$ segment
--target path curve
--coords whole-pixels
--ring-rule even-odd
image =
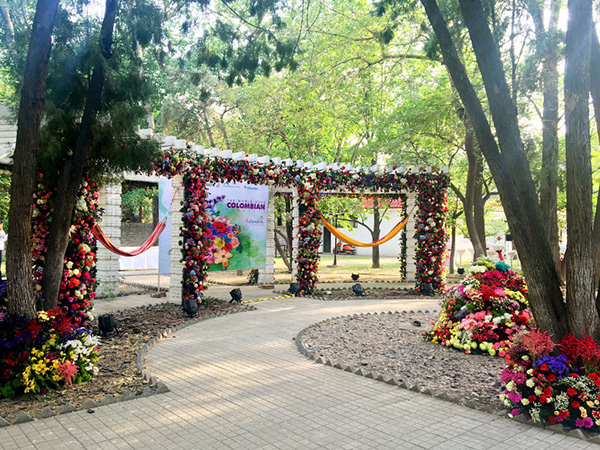
[[[170,387],[170,393],[97,408],[94,414],[79,412],[0,429],[0,449],[24,448],[43,449],[61,448],[110,449],[114,448],[175,449],[408,449],[416,448],[437,449],[575,449],[596,448],[595,444],[460,406],[312,362],[298,352],[293,338],[306,326],[330,317],[358,313],[434,308],[437,302],[423,299],[374,301],[362,300],[328,302],[304,299],[282,299],[255,304],[258,310],[209,320],[179,331],[170,339],[162,341],[148,353],[147,360],[149,370]]]

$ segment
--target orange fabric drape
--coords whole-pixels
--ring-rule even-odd
[[[102,243],[107,249],[116,254],[123,256],[131,257],[136,256],[146,251],[154,245],[159,236],[166,226],[165,222],[161,221],[157,225],[153,232],[146,242],[141,247],[130,252],[126,252],[117,248],[108,238],[97,223],[92,227],[92,232],[98,241]]]
[[[352,245],[358,247],[374,247],[382,244],[388,241],[396,236],[404,227],[409,219],[410,215],[408,215],[405,219],[396,225],[387,235],[380,239],[374,242],[370,243],[364,243],[357,241],[350,237],[342,233],[335,227],[331,224],[321,215],[320,218],[326,228],[335,236],[340,240],[344,242]]]

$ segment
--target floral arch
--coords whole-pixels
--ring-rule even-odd
[[[182,245],[182,257],[180,261],[182,288],[181,296],[185,299],[198,297],[206,288],[207,262],[203,249],[209,246],[203,231],[206,220],[206,184],[210,182],[239,182],[268,185],[271,191],[292,190],[298,201],[298,227],[296,253],[296,279],[303,293],[311,295],[316,288],[319,259],[318,251],[321,235],[318,204],[320,192],[335,192],[351,195],[360,193],[405,196],[409,207],[411,203],[417,206],[407,229],[408,246],[412,251],[406,264],[418,290],[428,282],[438,292],[445,289],[444,276],[446,237],[447,190],[450,182],[447,170],[437,170],[430,168],[389,168],[382,170],[377,166],[367,169],[345,166],[309,163],[236,153],[186,145],[172,138],[162,160],[154,166],[158,175],[174,178],[182,187],[181,234],[177,242]],[[173,217],[173,230],[177,233],[176,221],[180,217]],[[172,297],[177,283],[171,280]],[[178,268],[172,264],[172,277]]]

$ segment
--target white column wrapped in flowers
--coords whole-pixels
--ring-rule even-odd
[[[273,188],[269,188],[267,219],[267,232],[265,257],[266,255],[265,267],[263,270],[259,270],[258,285],[272,285],[274,282],[274,267],[275,245],[274,235],[275,231],[275,191]]]
[[[121,192],[122,188],[120,183],[111,183],[102,187],[100,191],[99,207],[103,209],[104,213],[101,218],[101,225],[102,229],[108,238],[116,247],[120,247],[121,227]],[[98,245],[96,266],[97,270],[96,278],[98,282],[96,291],[99,295],[106,296],[112,296],[119,293],[119,255],[113,253],[101,245]]]
[[[416,193],[410,193],[406,195],[406,212],[414,211],[413,212],[407,223],[405,228],[407,237],[406,244],[406,282],[411,282],[416,281],[416,253],[417,243],[414,236],[416,228],[415,226],[416,222],[416,217],[418,213],[417,208],[413,209],[416,203]]]
[[[169,298],[171,302],[179,303],[182,299],[182,291],[183,263],[181,262],[182,256],[181,252],[182,246],[182,234],[181,229],[183,225],[183,216],[180,210],[184,195],[183,178],[180,176],[175,176],[172,181],[175,194],[171,206],[171,254],[170,283]]]

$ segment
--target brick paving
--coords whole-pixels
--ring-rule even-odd
[[[169,393],[96,408],[93,414],[83,411],[0,429],[0,449],[250,449],[577,449],[596,448],[595,444],[464,407],[311,362],[298,352],[293,338],[306,326],[329,317],[357,313],[435,307],[435,300],[407,300],[326,302],[304,299],[283,299],[256,303],[258,310],[209,320],[179,331],[170,339],[161,342],[148,353],[148,368],[172,389]]]

